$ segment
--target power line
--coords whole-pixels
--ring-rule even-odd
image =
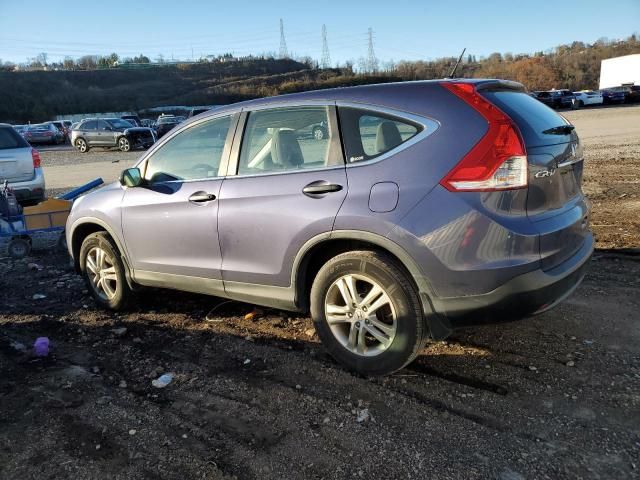
[[[285,38],[283,21],[284,20],[280,19],[280,48],[279,57],[282,58],[287,58],[289,57]]]
[[[322,39],[323,43],[322,52],[321,63],[320,61],[321,68],[325,69],[330,68],[331,62],[328,44],[327,37],[327,33],[326,26],[324,23],[322,26]]]
[[[378,61],[375,54],[373,43],[373,32],[371,26],[368,29],[368,55],[366,65],[369,73],[373,73],[377,72],[378,68]]]

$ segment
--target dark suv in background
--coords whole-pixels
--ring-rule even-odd
[[[443,339],[455,329],[479,323],[511,320],[548,311],[569,295],[581,282],[595,243],[589,228],[590,207],[582,192],[583,151],[573,125],[529,95],[519,83],[496,80],[442,80],[353,87],[286,95],[221,107],[175,127],[116,182],[75,201],[66,226],[67,242],[75,265],[99,305],[118,310],[135,301],[133,291],[140,286],[163,287],[196,292],[288,310],[311,313],[318,335],[330,353],[347,367],[364,374],[386,374],[401,368],[418,355],[428,338]],[[319,139],[309,133],[316,125],[325,125],[326,135]]]
[[[80,152],[84,153],[88,152],[90,148],[97,147],[116,147],[122,151],[126,152],[135,148],[147,148],[155,143],[155,134],[151,128],[141,127],[135,127],[129,122],[125,120],[117,118],[90,118],[82,121],[73,127],[71,134],[71,144],[77,148]]]

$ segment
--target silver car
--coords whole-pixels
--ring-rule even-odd
[[[8,181],[18,200],[22,203],[36,203],[44,199],[45,181],[41,165],[40,153],[30,145],[10,124],[0,124],[0,182]]]
[[[75,126],[72,126],[71,135],[71,144],[74,146],[82,153],[88,152],[90,148],[97,147],[115,147],[124,152],[127,152],[135,148],[148,148],[154,144],[156,140],[156,136],[152,129],[143,127],[136,127],[128,121],[117,118],[90,118],[85,119]]]

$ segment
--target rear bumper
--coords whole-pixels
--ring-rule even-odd
[[[16,197],[19,202],[30,201],[38,201],[44,199],[45,191],[45,180],[42,168],[34,168],[34,175],[32,179],[25,181],[8,183],[13,190]]]
[[[594,247],[594,240],[591,233],[585,240],[581,248],[571,257],[551,270],[545,271],[539,269],[518,276],[487,294],[460,297],[440,298],[431,298],[433,307],[445,329],[451,330],[472,325],[487,324],[515,320],[538,314],[551,309],[571,294],[581,282],[586,272]]]

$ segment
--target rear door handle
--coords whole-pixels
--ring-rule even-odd
[[[315,196],[338,191],[342,190],[342,185],[336,184],[332,184],[324,180],[320,180],[311,183],[305,186],[302,191],[305,195],[310,196]]]
[[[216,195],[208,193],[203,191],[193,193],[189,198],[189,201],[193,203],[203,203],[212,201],[216,199]]]

